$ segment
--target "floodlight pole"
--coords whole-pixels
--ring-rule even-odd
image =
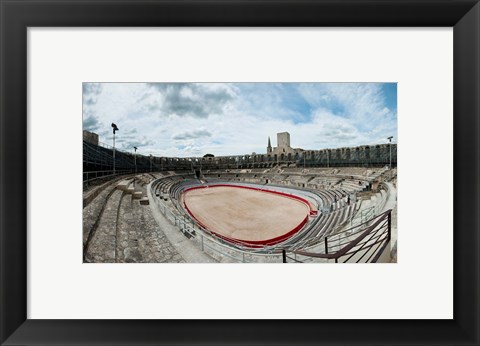
[[[152,172],[152,156],[150,153],[150,172]]]
[[[391,138],[390,141],[390,145],[389,143],[390,151],[390,159],[389,168],[392,169],[392,151]]]
[[[115,175],[115,130],[113,130],[113,175]]]
[[[134,151],[135,151],[134,156],[134,160],[135,172],[135,176],[137,173],[137,168],[136,159],[136,155],[137,147],[134,147]]]
[[[390,178],[390,181],[392,178],[392,171],[391,173],[392,167],[392,145],[391,141],[393,137],[394,136],[391,136],[387,138],[389,141],[389,145],[390,149],[389,162]]]
[[[118,129],[117,125],[113,123],[112,122],[111,126],[113,130],[113,175],[115,175],[115,133]]]

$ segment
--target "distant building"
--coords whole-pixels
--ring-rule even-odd
[[[98,134],[84,130],[83,131],[83,140],[85,140],[87,142],[97,145],[99,145],[99,138]]]
[[[277,133],[277,147],[273,148],[271,146],[270,136],[268,139],[267,154],[272,156],[276,156],[282,160],[287,157],[295,157],[295,154],[300,155],[305,151],[300,148],[292,148],[290,145],[290,134],[287,132]]]

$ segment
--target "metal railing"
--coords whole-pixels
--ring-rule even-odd
[[[83,174],[83,183],[89,184],[90,183],[98,179],[110,178],[116,176],[133,173],[133,171],[131,170],[116,170],[114,174],[112,170],[103,170],[101,171],[84,171]]]
[[[350,227],[357,226],[364,223],[368,220],[373,218],[376,214],[376,210],[375,206],[371,206],[357,213],[357,215],[350,220]]]
[[[297,255],[312,259],[322,259],[326,262],[333,261],[336,263],[340,262],[344,263],[349,262],[353,262],[357,263],[362,262],[377,262],[390,242],[391,236],[391,210],[389,210],[364,223],[349,229],[341,233],[324,238],[322,251],[317,253],[298,250],[289,252],[296,257],[288,256],[288,250],[282,250],[283,260],[286,263],[290,258],[294,262],[304,262]]]
[[[365,209],[358,212],[350,221],[350,226],[355,226],[363,223],[373,218],[381,213],[386,204],[388,197],[389,193],[389,189],[388,185],[384,183],[380,183],[379,187],[385,192],[383,193],[378,191],[377,195],[380,195],[379,201],[376,201],[375,205],[373,205]]]

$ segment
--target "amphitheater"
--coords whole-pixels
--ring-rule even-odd
[[[291,148],[289,134],[285,132],[277,135],[277,147],[272,148],[269,138],[266,154],[234,156],[180,158],[144,156],[116,150],[114,157],[112,148],[99,142],[95,134],[84,131],[83,152],[83,257],[85,263],[212,263],[216,262],[271,263],[375,263],[397,262],[396,196],[397,192],[396,144],[390,144],[309,151]]]

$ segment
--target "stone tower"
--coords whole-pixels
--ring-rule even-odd
[[[283,132],[281,133],[277,133],[277,147],[280,148],[290,148],[290,134],[287,132]]]
[[[268,137],[268,143],[267,150],[267,154],[272,152],[272,148],[271,144],[270,137]]]

